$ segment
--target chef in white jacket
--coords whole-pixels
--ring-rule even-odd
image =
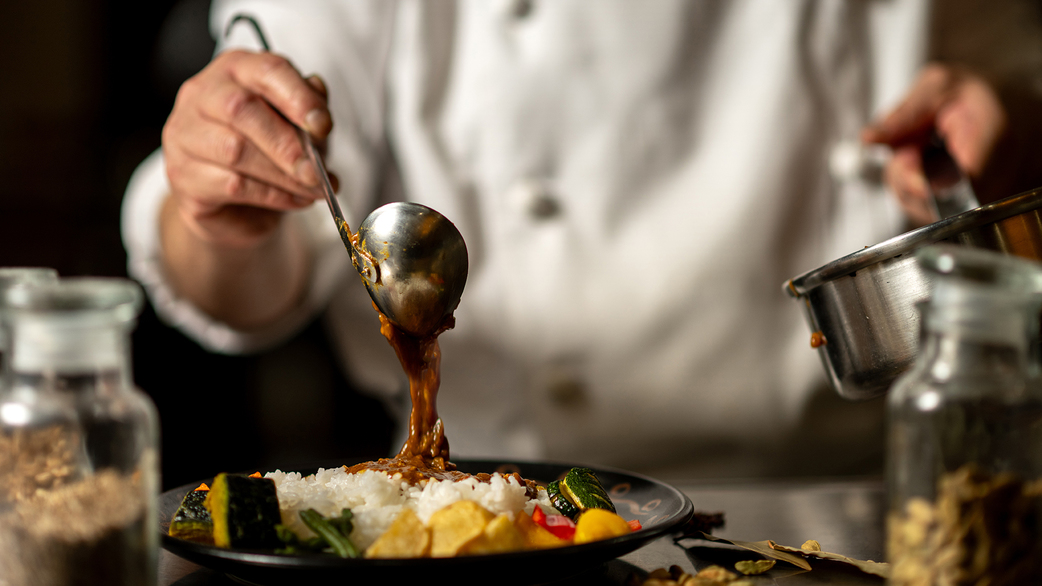
[[[881,450],[879,405],[844,404],[828,391],[799,308],[780,291],[784,280],[928,219],[913,139],[920,126],[937,126],[964,168],[979,177],[1008,126],[1000,97],[981,77],[924,64],[946,50],[928,2],[607,0],[327,1],[232,0],[215,2],[210,19],[220,50],[211,65],[183,86],[164,131],[162,149],[140,166],[126,193],[123,228],[131,274],[145,285],[159,314],[213,351],[248,352],[276,345],[321,313],[354,382],[401,406],[405,378],[344,248],[292,129],[275,110],[327,143],[327,166],[337,179],[339,200],[352,227],[383,202],[406,199],[432,206],[454,221],[468,244],[471,269],[453,329],[441,336],[443,381],[437,404],[455,457],[510,457],[577,461],[663,474],[739,475],[841,471]],[[964,52],[1001,77],[1037,66],[1037,52],[1006,29]],[[884,172],[865,139],[899,147]],[[255,29],[240,14],[257,21],[273,53],[262,53]],[[1011,8],[991,11],[1019,25],[1030,21]]]

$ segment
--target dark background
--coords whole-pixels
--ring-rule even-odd
[[[136,165],[160,145],[161,129],[181,83],[204,66],[215,48],[207,27],[208,0],[42,0],[0,3],[0,239],[0,266],[50,266],[63,275],[126,276],[126,257],[119,234],[120,205],[127,182]],[[162,323],[147,305],[133,335],[134,382],[155,399],[162,425],[164,487],[172,487],[223,471],[262,470],[333,460],[372,459],[390,452],[391,422],[378,402],[354,391],[333,360],[321,324],[317,321],[283,347],[255,356],[213,355]]]

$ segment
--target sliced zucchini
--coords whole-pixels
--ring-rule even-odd
[[[212,517],[214,545],[225,548],[276,548],[281,544],[275,526],[281,523],[280,513],[275,484],[271,479],[221,473],[215,479],[204,504]]]
[[[561,514],[574,520],[580,512],[579,508],[571,501],[565,495],[561,489],[561,480],[554,480],[547,485],[547,491],[550,502]]]
[[[595,508],[608,510],[612,512],[617,512],[607,493],[591,469],[587,468],[572,468],[561,482],[561,491],[565,495],[582,511]]]
[[[201,487],[187,493],[171,520],[168,532],[171,537],[207,544],[213,544],[213,525],[209,511],[204,506],[204,501],[209,491]]]
[[[590,509],[603,509],[613,512],[617,512],[607,493],[591,469],[578,467],[570,469],[564,479],[551,482],[547,487],[548,495],[552,504],[563,514],[575,520],[584,511]]]

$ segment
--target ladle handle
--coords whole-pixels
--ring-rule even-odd
[[[969,180],[951,156],[943,139],[935,132],[928,143],[922,148],[922,164],[931,201],[939,219],[944,219],[976,208],[980,206]]]
[[[312,138],[306,131],[299,127],[295,127],[309,159],[314,166],[317,174],[320,179],[321,187],[330,211],[334,219],[343,242],[349,249],[353,248],[350,229],[344,217],[333,189],[326,169]]]
[[[341,238],[351,257],[353,264],[363,279],[373,283],[378,282],[380,277],[378,265],[372,258],[357,247],[334,192],[323,160],[309,133],[289,120],[278,109],[272,108],[281,116],[294,126],[305,150],[319,177],[324,196]],[[239,13],[233,16],[224,31],[225,38],[229,35],[233,26],[241,21],[250,25],[263,51],[270,52],[270,46],[265,35],[258,22],[251,15]]]
[[[351,256],[353,264],[363,279],[372,283],[379,282],[379,268],[377,263],[366,253],[359,249],[341,210],[330,181],[328,172],[311,136],[300,127],[296,127],[298,133],[310,160],[314,166],[320,179],[322,191],[341,238]]]

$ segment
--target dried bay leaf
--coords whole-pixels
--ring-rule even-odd
[[[807,550],[781,545],[771,540],[767,540],[756,542],[750,542],[721,538],[703,532],[700,538],[709,541],[724,543],[752,551],[770,559],[787,562],[805,570],[812,570],[811,564],[805,559],[809,557],[838,562],[852,566],[867,574],[888,578],[890,574],[890,564],[868,560],[859,560],[838,554],[828,552]]]
[[[787,562],[805,570],[811,570],[811,566],[802,556],[774,549],[772,541],[768,540],[756,542],[750,542],[726,539],[714,536],[703,532],[700,538],[710,541],[724,543],[732,545],[758,553],[768,558]]]
[[[848,564],[855,567],[863,572],[885,578],[890,577],[890,564],[881,562],[877,562],[870,560],[859,560],[838,554],[821,551],[816,551],[805,549],[798,549],[774,543],[774,547],[782,551],[804,554],[804,556],[828,560]]]

